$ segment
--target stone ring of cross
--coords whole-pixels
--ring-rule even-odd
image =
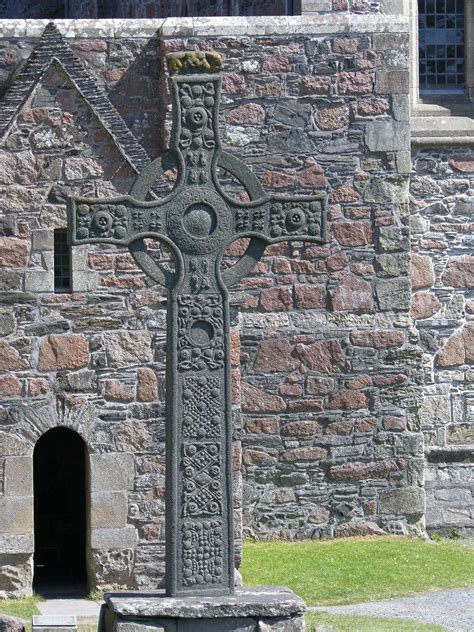
[[[238,158],[226,152],[220,152],[217,161],[217,166],[235,178],[244,188],[251,201],[264,199],[266,194],[260,182],[253,172]],[[129,193],[134,199],[147,199],[151,193],[153,183],[163,177],[164,173],[175,167],[179,162],[172,149],[168,151],[148,165],[137,178]],[[222,280],[227,287],[238,282],[248,274],[260,259],[267,245],[266,241],[252,236],[244,254],[233,267],[222,272]],[[131,242],[129,249],[137,264],[156,282],[167,287],[172,287],[175,282],[175,275],[171,274],[166,268],[161,268],[154,257],[148,252],[142,239]]]

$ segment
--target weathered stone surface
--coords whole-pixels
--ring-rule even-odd
[[[113,379],[104,380],[103,386],[104,388],[104,396],[107,400],[129,402],[133,400],[135,396],[135,391],[133,387],[129,385],[125,384],[119,380]]]
[[[444,346],[436,356],[436,364],[438,367],[447,368],[460,365],[474,363],[474,327],[466,326],[449,338]]]
[[[425,504],[424,501],[424,492],[422,488],[414,487],[405,487],[381,492],[380,497],[380,510],[382,514],[409,515],[423,515]]]
[[[283,399],[279,396],[270,394],[257,387],[242,381],[241,389],[242,395],[242,409],[244,412],[255,413],[275,413],[282,412],[286,409],[286,405]]]
[[[0,237],[0,267],[13,268],[23,268],[27,266],[28,256],[28,251],[27,242],[24,240],[7,237]]]
[[[377,152],[398,151],[409,150],[409,145],[408,140],[410,127],[409,123],[393,121],[372,121],[367,123],[366,130],[365,141],[370,151]]]
[[[416,319],[424,319],[429,318],[438,312],[441,307],[441,303],[432,292],[417,292],[412,297],[412,303],[411,312]]]
[[[87,366],[90,360],[89,347],[88,343],[84,336],[80,335],[51,335],[41,341],[39,353],[38,368],[41,371],[52,371],[64,369],[75,370]]]
[[[329,477],[334,480],[361,480],[369,478],[386,478],[392,472],[396,472],[403,468],[404,464],[402,461],[390,460],[375,462],[368,463],[352,462],[341,465],[333,466],[329,467]]]
[[[108,590],[129,589],[133,587],[133,566],[135,557],[133,550],[119,548],[121,549],[99,550],[93,550],[91,556],[92,559],[91,570],[98,584]]]
[[[15,617],[7,616],[9,615],[0,614],[0,632],[25,632],[25,626],[23,620]]]
[[[0,549],[3,554],[22,554],[27,553],[29,554],[34,552],[34,535],[32,532],[27,534],[0,534]]]
[[[463,156],[455,155],[449,158],[449,162],[450,166],[456,171],[463,173],[474,173],[474,160],[472,156],[467,155]]]
[[[227,122],[232,125],[260,125],[264,122],[265,116],[265,111],[262,106],[256,103],[247,103],[249,104],[242,105],[230,111],[227,115]]]
[[[402,279],[379,280],[376,282],[375,291],[378,305],[381,311],[386,311],[392,310],[397,311],[401,311],[409,309],[411,301],[410,283],[408,279]]]
[[[343,106],[341,107],[330,107],[316,112],[315,119],[318,127],[323,130],[337,130],[346,127],[349,122],[349,109]]]
[[[460,257],[453,257],[449,260],[445,271],[442,276],[442,280],[445,285],[457,288],[463,288],[470,289],[474,288],[474,256],[465,255]]]
[[[352,221],[350,222],[338,222],[334,224],[334,230],[336,238],[342,246],[363,246],[372,243],[373,231],[371,223],[366,221]]]
[[[357,346],[380,348],[387,348],[400,346],[404,343],[405,339],[404,333],[396,330],[390,331],[360,331],[351,333],[350,338],[352,343]]]
[[[257,371],[272,372],[286,372],[294,369],[299,366],[299,360],[293,356],[293,348],[286,338],[270,338],[261,342],[255,363],[255,368]]]
[[[0,554],[0,598],[12,598],[16,596],[29,596],[31,593],[31,585],[33,577],[33,556],[30,554]]]
[[[154,370],[144,367],[140,367],[137,371],[137,400],[143,402],[152,402],[158,399],[158,382],[156,374]]]
[[[117,332],[111,332],[104,336],[104,346],[110,366],[119,368],[138,364],[149,363],[152,359],[151,336],[148,332],[140,331],[121,331]]]
[[[111,594],[106,597],[106,602],[110,610],[123,618],[128,617],[163,617],[170,618],[177,617],[181,619],[231,617],[288,617],[302,614],[306,609],[305,603],[288,588],[277,587],[236,587],[236,595],[218,597],[194,596],[179,598],[171,598],[159,595],[159,591],[152,596],[146,596],[132,595],[128,597]]]
[[[91,491],[95,492],[108,491],[116,491],[133,490],[135,474],[134,458],[132,454],[120,453],[110,454],[90,454],[90,481]]]
[[[326,289],[324,285],[312,285],[296,284],[294,289],[295,295],[295,303],[297,308],[302,309],[318,309],[325,308],[326,304]]]
[[[324,373],[329,373],[336,372],[344,368],[345,358],[343,351],[340,344],[337,340],[322,340],[308,345],[300,344],[296,346],[296,351],[302,362],[310,369]]]
[[[288,462],[292,463],[297,462],[314,462],[326,459],[327,454],[325,449],[317,447],[302,447],[288,450],[282,453],[280,458],[282,462]]]
[[[338,89],[340,94],[359,95],[367,94],[372,92],[372,78],[370,74],[359,71],[354,72],[343,72],[339,75],[338,82]]]
[[[0,340],[0,370],[5,371],[9,371],[22,370],[28,368],[28,363],[21,357],[17,350],[10,345],[6,341]]]
[[[15,534],[23,534],[33,531],[33,500],[32,496],[24,497],[13,496],[9,497],[5,496],[0,498],[0,533]]]
[[[17,377],[13,375],[7,376],[0,376],[0,397],[17,397],[21,395],[22,389],[21,384]]]
[[[364,392],[341,389],[338,393],[331,395],[329,403],[327,407],[331,409],[354,410],[367,408],[369,402],[368,397]]]
[[[373,311],[374,305],[372,286],[369,282],[352,275],[348,275],[338,284],[331,298],[332,307],[334,311],[345,311],[362,312]]]
[[[411,260],[411,281],[413,290],[417,290],[431,287],[434,283],[435,280],[432,262],[430,257],[413,254]]]
[[[101,491],[91,493],[90,514],[90,519],[91,529],[122,528],[126,527],[127,517],[127,494],[122,491]]]
[[[29,497],[33,496],[33,462],[30,456],[10,456],[5,458],[4,467],[4,495],[7,497]],[[27,531],[26,526],[24,531]]]
[[[102,551],[107,550],[119,550],[123,549],[127,550],[131,550],[135,549],[138,543],[138,536],[136,528],[130,525],[122,528],[117,528],[91,529],[91,548],[94,550],[98,550]]]
[[[375,523],[367,521],[357,520],[351,520],[350,522],[339,525],[336,529],[335,533],[336,537],[352,537],[371,536],[378,535],[382,536],[387,534]]]

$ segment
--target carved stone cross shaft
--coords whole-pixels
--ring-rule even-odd
[[[109,199],[69,198],[69,235],[72,244],[107,243],[128,246],[137,263],[150,277],[168,288],[166,408],[166,583],[168,596],[205,595],[228,595],[234,592],[234,543],[233,530],[231,386],[228,287],[245,276],[262,255],[265,245],[285,240],[323,241],[325,228],[325,199],[323,195],[299,197],[267,196],[254,175],[237,159],[222,151],[218,131],[221,57],[216,53],[173,53],[167,58],[173,99],[173,129],[170,149],[142,172],[128,195]],[[238,203],[221,190],[217,177],[218,166],[230,173],[242,183],[252,201]],[[145,248],[145,237],[164,241],[174,253],[175,273],[164,270]],[[152,184],[174,162],[179,176],[173,191],[163,199],[149,199]],[[221,263],[226,247],[238,237],[251,237],[247,251],[233,268],[222,272]]]

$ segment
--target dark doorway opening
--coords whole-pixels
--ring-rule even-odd
[[[35,527],[34,590],[41,594],[62,593],[85,593],[87,588],[86,555],[86,446],[81,437],[74,431],[66,428],[54,428],[43,435],[37,442],[34,452],[34,513]]]

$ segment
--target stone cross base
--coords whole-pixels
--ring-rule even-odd
[[[167,597],[161,592],[151,593],[107,593],[102,608],[98,632],[299,632],[305,632],[304,613],[306,607],[303,601],[286,587],[261,587],[237,588],[235,595],[203,597],[196,596],[175,598]]]

